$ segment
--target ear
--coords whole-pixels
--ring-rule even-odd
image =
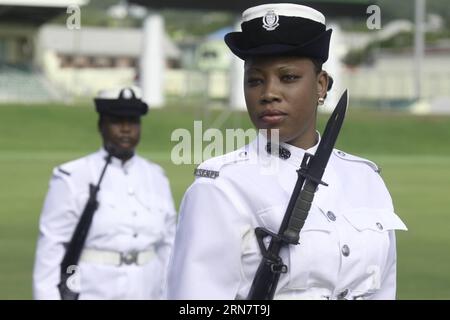
[[[328,80],[329,82],[328,74],[324,71],[322,70],[317,76],[317,88],[318,98],[323,98],[325,97],[328,90]]]

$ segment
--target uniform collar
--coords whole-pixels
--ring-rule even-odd
[[[333,154],[332,154],[325,170],[322,180],[328,184],[328,186],[320,185],[318,186],[318,190],[315,194],[314,203],[320,210],[324,214],[331,210],[331,209],[338,200],[340,187],[338,183],[337,174],[333,162]],[[321,134],[317,131],[317,143],[310,148],[306,149],[307,150],[285,143],[280,143],[280,147],[286,149],[291,154],[287,159],[279,158],[269,154],[266,150],[267,140],[264,135],[260,134],[257,137],[249,147],[255,152],[259,152],[258,157],[262,155],[270,157],[271,159],[278,160],[282,163],[287,163],[296,169],[299,169],[305,153],[315,154],[315,153],[321,140]],[[287,192],[291,193],[292,189],[288,189]]]
[[[278,147],[278,157],[287,162],[299,167],[303,158],[306,152],[314,155],[321,140],[321,135],[317,130],[317,141],[315,145],[310,148],[306,149],[307,150],[285,143],[280,143]],[[276,155],[276,150],[277,146],[269,143],[265,135],[259,133],[257,137],[255,145],[258,151],[265,153],[271,152],[272,147]],[[272,152],[272,157],[274,154]]]
[[[136,161],[136,154],[134,154],[131,158],[124,162],[120,159],[116,157],[113,156],[111,159],[111,163],[110,165],[126,170],[130,169]],[[104,147],[101,147],[98,153],[101,158],[105,160],[108,155],[108,154]]]

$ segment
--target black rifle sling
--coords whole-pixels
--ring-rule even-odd
[[[81,255],[87,235],[91,225],[93,216],[98,207],[97,194],[100,189],[100,186],[107,168],[111,161],[112,156],[109,152],[105,164],[98,181],[97,185],[90,184],[89,186],[90,190],[89,197],[69,243],[60,267],[61,273],[61,278],[58,287],[62,300],[78,300],[78,293],[72,291],[68,283],[75,270],[71,270],[71,266],[75,266],[77,265]]]

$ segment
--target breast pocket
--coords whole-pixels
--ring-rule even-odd
[[[159,198],[155,198],[153,203],[149,197],[145,197],[141,195],[138,198],[141,208],[142,213],[139,217],[140,221],[139,227],[141,232],[142,232],[150,238],[152,242],[156,242],[160,240],[164,237],[166,224],[165,225],[165,220],[168,214],[168,209]]]
[[[290,256],[290,268],[288,288],[295,290],[304,290],[318,285],[324,279],[329,276],[325,274],[332,265],[328,260],[332,258],[330,242],[331,244],[330,234],[332,230],[331,224],[323,214],[317,207],[313,206],[310,211],[300,234],[300,240],[298,245],[291,245],[289,250]]]
[[[352,251],[350,254],[356,254],[358,259],[358,264],[361,268],[355,271],[355,275],[358,274],[360,278],[355,281],[357,285],[354,289],[355,293],[362,294],[374,292],[379,288],[382,275],[384,273],[389,251],[392,245],[389,235],[390,231],[399,230],[407,230],[406,226],[396,214],[391,210],[367,208],[359,208],[344,211],[343,214],[346,220],[354,231],[352,238],[353,242],[349,245]]]
[[[366,208],[358,208],[356,209],[347,210],[343,212],[344,216],[348,222],[358,233],[359,240],[364,241],[365,247],[368,249],[373,248],[377,248],[381,250],[378,254],[383,253],[387,250],[388,240],[388,231],[395,230],[408,230],[401,220],[393,211],[380,209]],[[369,253],[372,250],[368,250]]]
[[[289,245],[287,249],[283,250],[281,255],[284,263],[288,266],[288,274],[282,277],[281,282],[284,282],[284,287],[290,290],[303,290],[313,285],[315,276],[320,278],[321,266],[324,264],[323,255],[327,253],[322,250],[329,250],[327,243],[330,233],[332,229],[329,222],[317,207],[313,206],[310,211],[300,234],[300,243],[297,245]],[[266,209],[259,213],[259,217],[266,228],[277,233],[285,213],[285,206],[276,206]]]
[[[94,212],[93,217],[92,223],[89,232],[89,238],[92,240],[102,237],[106,236],[111,237],[117,232],[120,225],[121,213],[120,207],[118,205],[121,201],[116,197],[118,196],[108,192],[100,192],[97,197],[98,206]],[[81,214],[84,210],[85,206],[88,199],[87,195],[80,197],[79,201],[79,205],[81,209]]]

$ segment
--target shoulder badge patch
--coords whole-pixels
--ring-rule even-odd
[[[195,169],[194,171],[194,175],[198,177],[204,177],[208,178],[215,179],[219,176],[219,171],[210,170],[202,169]]]
[[[339,158],[350,161],[359,162],[364,163],[369,166],[376,172],[380,174],[381,172],[381,168],[379,167],[373,162],[369,160],[359,157],[346,153],[340,150],[335,149],[334,152],[334,154],[338,156]]]
[[[229,153],[224,155],[209,159],[204,162],[197,167],[194,171],[194,175],[197,177],[204,177],[208,178],[215,179],[219,177],[219,173],[222,168],[228,165],[234,164],[243,161],[248,160],[249,156],[248,152],[242,148]]]

